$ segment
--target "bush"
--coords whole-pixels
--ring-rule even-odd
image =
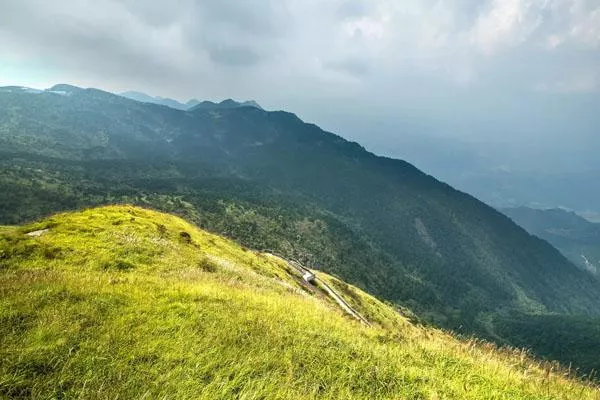
[[[179,235],[180,241],[187,244],[191,244],[192,243],[192,239],[189,233],[182,231]]]
[[[43,249],[43,254],[44,258],[50,260],[55,259],[59,257],[61,253],[61,249],[59,247],[51,246],[45,246]]]
[[[206,272],[213,273],[217,272],[219,269],[219,265],[209,258],[205,256],[199,261],[199,266],[202,270]]]
[[[135,268],[135,265],[127,261],[117,259],[119,260],[109,261],[105,261],[101,263],[101,268],[105,270],[112,270],[125,271],[130,270]]]

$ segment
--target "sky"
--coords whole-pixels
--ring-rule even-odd
[[[21,85],[43,88],[61,82],[113,91],[135,90],[180,100],[255,99],[267,109],[285,109],[381,154],[404,158],[429,171],[451,178],[449,171],[482,168],[501,170],[599,170],[600,134],[600,0],[151,0],[3,0],[0,4],[0,85]]]

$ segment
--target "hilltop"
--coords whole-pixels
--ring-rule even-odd
[[[341,398],[480,399],[595,399],[597,390],[534,361],[522,352],[503,350],[475,341],[460,341],[441,331],[416,325],[391,306],[381,302],[357,288],[322,272],[316,272],[319,279],[335,289],[370,322],[368,326],[349,316],[322,290],[321,284],[310,285],[303,281],[285,259],[248,249],[225,238],[203,231],[179,218],[131,206],[113,206],[60,214],[20,227],[3,227],[0,234],[0,397],[7,398],[203,398],[207,399],[252,398],[337,399]]]
[[[219,103],[208,101],[204,101],[200,102],[189,109],[189,111],[200,110],[198,109],[210,110],[227,109],[245,107],[251,107],[256,108],[262,110],[262,108],[256,101],[252,100],[240,102],[235,101],[231,99],[226,99]]]

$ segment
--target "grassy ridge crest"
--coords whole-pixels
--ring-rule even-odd
[[[132,206],[112,206],[61,214],[22,227],[3,227],[0,231],[0,398],[149,398],[344,399],[597,399],[598,389],[530,358],[524,351],[504,350],[477,341],[461,341],[444,332],[413,324],[390,306],[332,276],[319,272],[319,277],[340,292],[348,302],[374,325],[369,328],[346,316],[334,302],[317,289],[306,286],[282,259],[244,248],[234,242],[199,229],[177,217]]]

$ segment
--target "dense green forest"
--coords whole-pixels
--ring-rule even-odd
[[[600,314],[600,284],[596,278],[573,265],[548,243],[530,235],[505,216],[468,195],[455,190],[402,161],[378,157],[336,135],[328,133],[285,112],[268,112],[255,107],[217,108],[204,107],[187,112],[152,104],[140,103],[94,89],[83,89],[62,85],[56,88],[68,94],[26,93],[16,88],[0,88],[0,224],[15,224],[59,211],[105,204],[130,203],[176,213],[204,228],[231,237],[254,249],[271,249],[336,275],[383,299],[414,310],[423,320],[468,335],[474,334],[506,344],[540,347],[539,332],[525,338],[516,326],[518,321],[538,321],[543,336],[553,337],[555,325],[537,316],[556,315],[577,315],[596,326],[594,318]],[[577,341],[569,341],[560,353],[541,345],[539,354],[577,363]],[[507,324],[505,316],[515,317],[513,324]],[[587,360],[580,365],[593,367]]]
[[[559,250],[576,265],[596,275],[600,274],[600,224],[589,221],[573,212],[561,209],[553,209],[539,210],[526,207],[506,208],[501,210],[529,232],[549,242]]]

